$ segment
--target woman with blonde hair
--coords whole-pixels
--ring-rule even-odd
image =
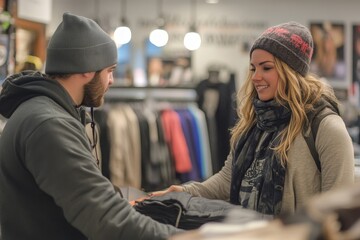
[[[250,66],[248,75],[238,95],[240,105],[239,112],[239,121],[232,130],[231,145],[231,150],[222,170],[202,183],[194,182],[180,186],[174,185],[164,191],[154,192],[154,196],[173,191],[184,191],[196,196],[200,196],[213,199],[222,199],[266,215],[274,216],[286,213],[293,213],[305,204],[308,199],[316,194],[353,183],[354,179],[354,152],[352,142],[343,120],[339,115],[338,102],[331,87],[308,71],[313,51],[313,41],[309,30],[301,24],[294,22],[289,22],[268,28],[254,43],[250,51]],[[313,144],[308,146],[306,138],[310,138],[313,120],[324,113],[328,113],[319,124]],[[312,153],[313,147],[319,158],[319,167]]]

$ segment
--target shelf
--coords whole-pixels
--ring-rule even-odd
[[[105,100],[131,100],[138,101],[151,99],[152,100],[180,101],[196,101],[197,95],[196,90],[192,88],[182,87],[122,87],[118,87],[110,87],[108,91],[105,95]]]

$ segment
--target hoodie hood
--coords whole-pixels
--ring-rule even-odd
[[[336,114],[340,116],[340,113],[338,103],[327,97],[328,96],[323,95],[313,106],[313,109],[307,113],[308,122],[305,124],[307,124],[305,129],[308,129],[309,125],[317,115],[325,109],[327,108],[334,112]]]
[[[13,113],[17,108],[20,104],[34,97],[41,96],[46,96],[50,98],[60,105],[68,112],[77,119],[79,119],[79,115],[70,96],[64,88],[55,80],[49,79],[43,74],[39,72],[29,71],[25,71],[23,72],[9,76],[2,85],[2,89],[0,95],[0,114],[6,118],[10,118]]]
[[[328,97],[324,95],[323,96],[314,106],[314,110],[312,111],[316,114],[326,108],[328,108],[330,109],[338,115],[340,115],[340,111],[339,108],[338,103],[333,101],[333,100]]]

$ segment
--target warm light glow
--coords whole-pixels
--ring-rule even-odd
[[[154,29],[150,34],[149,39],[151,43],[158,47],[162,47],[166,45],[168,41],[169,35],[168,37],[168,33],[165,30],[161,29]]]
[[[195,32],[187,32],[184,38],[184,45],[187,49],[191,51],[196,50],[200,47],[201,43],[201,37],[199,33]]]
[[[215,4],[219,3],[219,0],[206,0],[206,3],[211,4]]]
[[[125,26],[117,27],[114,33],[114,39],[117,45],[123,45],[129,42],[130,42],[131,38],[131,32],[130,28]]]

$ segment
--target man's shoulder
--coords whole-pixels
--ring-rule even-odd
[[[18,111],[21,111],[23,115],[24,114],[30,116],[36,116],[46,118],[62,117],[67,118],[67,117],[71,118],[71,115],[62,107],[53,100],[52,99],[45,96],[37,96],[25,102],[20,106],[19,107]]]
[[[33,128],[37,128],[42,125],[46,126],[49,125],[51,126],[71,124],[82,124],[70,114],[63,108],[51,99],[44,96],[39,96],[28,100],[19,106],[12,116],[12,120],[18,123],[18,125],[29,129]]]

